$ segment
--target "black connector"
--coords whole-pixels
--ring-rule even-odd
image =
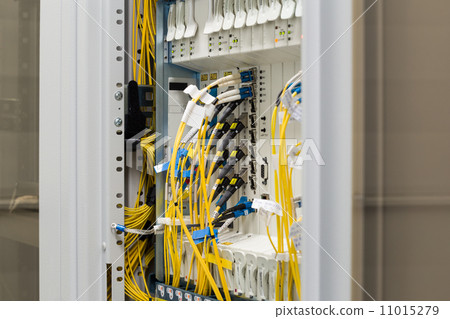
[[[215,164],[213,161],[212,165],[214,165],[211,176],[213,174],[214,174],[215,170],[216,172],[218,168],[223,165],[228,158],[229,156],[229,152],[228,150],[224,150],[219,157],[216,162]],[[208,169],[206,170],[205,171],[205,177],[208,175],[209,171]],[[216,155],[217,157],[217,154]]]
[[[218,104],[220,105],[216,105],[215,108],[213,115],[211,119],[215,118],[222,110],[227,104]],[[217,102],[217,98],[213,103],[214,105]]]
[[[256,128],[256,116],[255,114],[251,114],[249,117],[250,121],[250,127],[252,128]]]
[[[228,145],[230,141],[231,140],[235,138],[239,132],[241,132],[245,127],[245,126],[239,119],[235,119],[233,123],[232,123],[228,132],[222,143],[218,149],[218,151],[221,151],[225,149]]]
[[[230,183],[230,179],[228,177],[224,177],[218,185],[214,193],[213,198],[212,200],[214,201],[219,195],[229,184]]]
[[[252,190],[256,190],[256,182],[254,177],[252,175],[249,179],[250,183],[250,189]]]
[[[223,123],[232,113],[244,100],[242,98],[241,100],[230,102],[219,117],[218,118],[217,123]]]
[[[252,144],[256,144],[256,132],[253,128],[251,131],[250,129],[250,140]]]
[[[256,106],[253,98],[252,100],[251,98],[250,103],[250,109],[252,113],[256,113]]]
[[[251,160],[250,163],[250,171],[252,175],[255,175],[256,173],[256,162],[255,160]]]
[[[223,122],[225,123],[219,123],[217,126],[217,130],[215,135],[214,138],[218,140],[218,139],[222,138],[224,134],[228,132],[230,128],[230,124],[227,122]]]
[[[241,186],[245,184],[245,182],[243,178],[242,178],[240,174],[236,174],[231,180],[225,192],[218,202],[217,205],[218,207],[222,207],[231,197]]]
[[[238,147],[236,147],[231,153],[230,157],[225,167],[223,167],[218,176],[218,180],[224,178],[239,161],[246,156],[246,154],[243,150]]]

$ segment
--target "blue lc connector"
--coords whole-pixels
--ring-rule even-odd
[[[242,84],[243,83],[252,82],[254,81],[253,72],[252,70],[246,70],[248,71],[244,71],[240,72],[240,76]]]
[[[252,97],[253,95],[252,87],[250,86],[246,86],[239,89],[240,93],[241,99],[246,99],[244,98]]]

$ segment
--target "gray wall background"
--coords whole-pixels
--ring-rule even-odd
[[[450,300],[450,168],[450,105],[449,101],[450,81],[450,2],[445,0],[398,0],[392,1],[380,0],[355,28],[356,76],[355,87],[359,89],[355,97],[355,138],[354,217],[355,276],[360,280],[364,288],[377,300]],[[375,0],[355,0],[355,16]],[[371,299],[356,288],[354,292],[354,299]]]

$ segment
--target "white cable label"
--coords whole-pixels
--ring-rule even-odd
[[[284,94],[281,100],[282,103],[285,108],[289,108],[292,104],[293,102],[293,98],[291,92],[287,90]]]
[[[294,246],[297,251],[300,250],[301,250],[301,236],[297,236],[299,237],[296,237],[292,239],[294,244]]]
[[[192,99],[199,98],[203,103],[207,104],[211,104],[214,102],[215,98],[209,94],[206,90],[202,92],[202,91],[198,89],[195,85],[189,85],[183,92],[190,95]]]
[[[255,198],[257,199],[254,199],[252,204],[252,208],[257,209],[261,212],[266,213],[273,213],[279,216],[282,216],[282,208],[280,204],[270,200],[266,200]]]
[[[302,107],[301,103],[298,104],[294,102],[288,109],[288,113],[291,114],[291,118],[292,118],[300,122],[301,122],[302,116]]]
[[[296,250],[300,250],[301,248],[301,240],[302,228],[300,222],[296,221],[291,225],[291,226],[289,230],[289,238],[292,239],[294,245]]]
[[[301,235],[301,227],[300,223],[296,221],[291,226],[289,230],[289,238],[291,239],[297,237]]]

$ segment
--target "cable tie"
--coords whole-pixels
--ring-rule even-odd
[[[215,101],[215,97],[214,97],[207,92],[207,90],[200,90],[194,85],[188,85],[183,92],[189,95],[194,99],[198,98],[205,104],[211,104]]]

